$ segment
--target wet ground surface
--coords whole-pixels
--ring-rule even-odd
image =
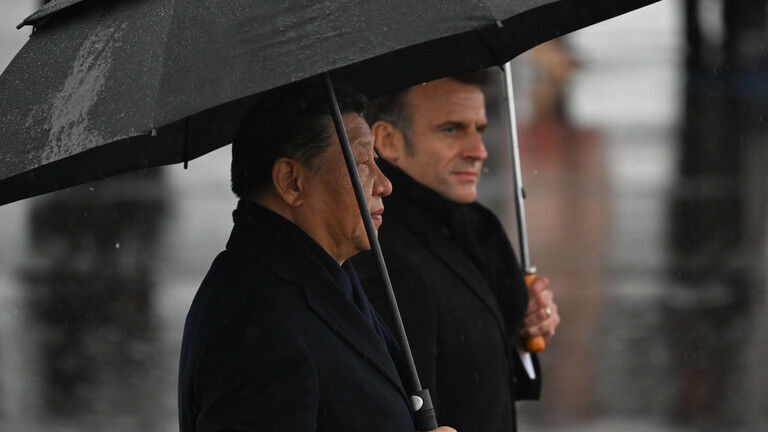
[[[566,93],[566,119],[536,119],[526,98],[536,86],[537,74],[525,58],[517,62],[521,147],[533,261],[550,280],[564,321],[542,357],[545,379],[542,401],[520,403],[522,431],[759,431],[768,429],[768,374],[762,364],[768,354],[766,288],[767,135],[759,113],[767,112],[754,98],[725,97],[700,83],[723,78],[686,74],[682,69],[679,3],[667,1],[636,14],[576,34],[567,43],[580,65]],[[187,171],[177,166],[125,176],[0,207],[0,431],[177,431],[176,390],[177,361],[184,317],[198,284],[228,236],[235,201],[228,189],[228,147],[191,162]],[[488,131],[487,145],[491,154],[480,200],[495,209],[513,233],[514,222],[507,157],[500,129]],[[0,63],[5,64],[24,39],[0,29]],[[22,17],[28,11],[23,1],[15,0],[0,6],[0,15]]]

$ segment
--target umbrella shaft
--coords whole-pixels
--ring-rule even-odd
[[[414,389],[413,394],[423,391],[421,385],[406,334],[382,252],[368,207],[365,195],[359,177],[349,141],[330,77],[327,72],[323,76],[328,94],[334,125],[338,136],[348,172],[352,183],[358,205],[364,224],[369,243],[376,255],[379,272],[384,283],[395,320],[396,329],[399,341],[406,358]]]
[[[508,142],[510,149],[511,164],[514,171],[513,181],[514,183],[514,196],[519,244],[520,257],[523,270],[526,271],[532,267],[530,259],[527,232],[524,202],[525,197],[523,188],[521,166],[516,120],[514,97],[511,69],[511,65],[509,62],[504,64],[504,83],[508,112],[507,122],[508,132]]]

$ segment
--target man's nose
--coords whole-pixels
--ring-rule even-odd
[[[383,197],[390,195],[392,193],[393,187],[389,180],[377,166],[376,169],[376,176],[374,180],[374,188],[373,192],[374,196],[378,196]]]
[[[487,158],[488,154],[483,142],[481,133],[473,133],[468,142],[464,152],[463,152],[462,156],[466,158],[476,159],[481,161]]]

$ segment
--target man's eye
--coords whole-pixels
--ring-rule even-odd
[[[455,127],[451,126],[443,128],[443,132],[449,134],[454,134],[457,130]]]

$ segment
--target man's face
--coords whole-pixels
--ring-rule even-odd
[[[314,162],[314,168],[308,182],[305,204],[305,217],[314,219],[315,223],[320,222],[324,225],[330,239],[335,245],[334,249],[342,252],[346,256],[351,256],[360,251],[371,249],[369,244],[337,137],[334,131],[328,147]],[[374,226],[377,230],[383,220],[382,214],[384,208],[382,197],[389,195],[392,190],[391,184],[375,164],[374,139],[368,124],[359,114],[344,114],[343,118],[368,206],[373,218]],[[332,130],[333,126],[330,120],[328,127]]]
[[[488,156],[481,137],[487,126],[484,96],[479,87],[447,78],[410,88],[406,95],[405,105],[410,123],[410,130],[405,138],[410,145],[394,163],[414,179],[434,190],[444,197],[455,202],[468,203],[475,201],[477,196],[477,187],[483,162]]]

